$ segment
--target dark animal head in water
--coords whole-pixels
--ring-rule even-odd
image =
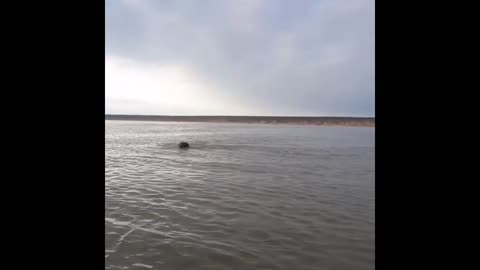
[[[178,145],[178,147],[184,149],[184,148],[188,148],[189,146],[190,145],[186,142],[180,142]]]

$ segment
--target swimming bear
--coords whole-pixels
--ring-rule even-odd
[[[186,142],[180,142],[178,145],[178,147],[184,149],[184,148],[188,148],[189,146],[190,145]]]

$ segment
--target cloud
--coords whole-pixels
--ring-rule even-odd
[[[248,111],[231,102],[221,102],[226,100],[218,96],[218,92],[214,91],[215,85],[197,77],[186,66],[159,66],[135,61],[130,59],[107,56],[105,60],[105,93],[107,102],[106,107],[106,113],[127,114],[173,114],[183,115],[190,114],[229,114],[230,110],[246,113]]]
[[[107,113],[113,98],[122,99],[123,103],[117,103],[115,111],[122,111],[123,105],[137,108],[132,113],[145,113],[152,106],[160,114],[238,114],[291,115],[374,115],[375,75],[374,56],[374,2],[370,0],[304,1],[272,0],[250,0],[246,1],[222,0],[188,1],[106,0],[106,61],[114,62],[124,58],[124,69],[120,72],[118,68],[105,80],[111,85],[107,92]],[[128,106],[128,101],[143,100],[151,105]]]

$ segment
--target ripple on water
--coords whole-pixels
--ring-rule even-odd
[[[105,150],[105,269],[374,269],[375,188],[374,183],[374,129],[347,128],[304,127],[186,123],[107,122]],[[175,148],[180,137],[191,142],[192,148],[184,152]]]

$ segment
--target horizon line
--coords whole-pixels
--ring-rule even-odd
[[[105,113],[105,116],[127,116],[150,117],[276,117],[283,118],[281,117],[288,118],[296,118],[294,117],[301,118],[355,118],[366,118],[375,119],[375,116],[325,116],[327,115],[319,116],[293,116],[283,115],[279,116],[275,115],[167,115],[145,114],[117,114]]]

